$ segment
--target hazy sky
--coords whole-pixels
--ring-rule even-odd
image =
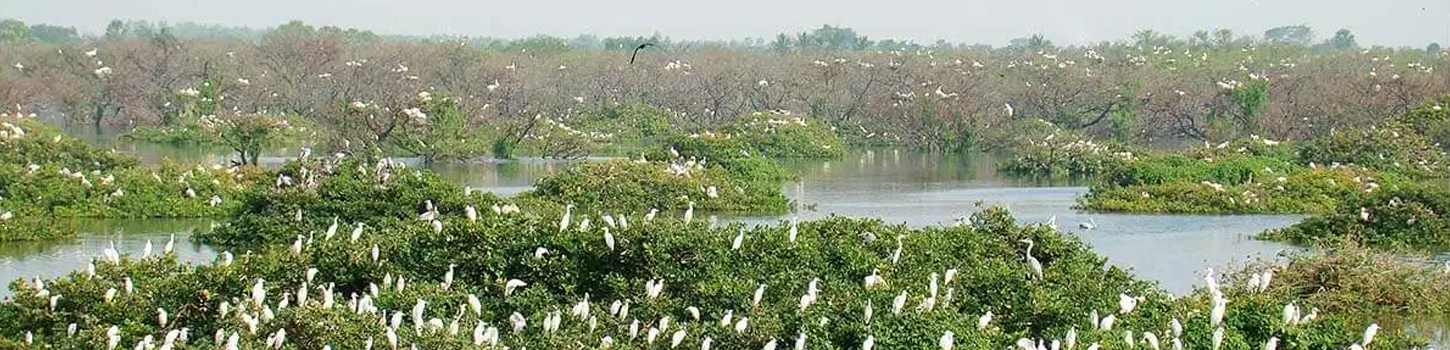
[[[452,34],[482,36],[513,37],[546,34],[571,37],[585,32],[602,36],[663,34],[678,39],[720,39],[773,36],[782,31],[796,32],[828,24],[851,27],[874,39],[895,38],[930,43],[942,38],[956,42],[1004,44],[1012,38],[1040,32],[1060,44],[1122,39],[1139,29],[1151,29],[1184,36],[1198,29],[1224,27],[1258,36],[1269,27],[1304,23],[1315,29],[1320,40],[1342,27],[1352,29],[1361,44],[1423,46],[1432,41],[1450,45],[1450,0],[917,0],[890,1],[832,0],[259,0],[0,0],[0,17],[72,26],[98,34],[112,18],[268,27],[293,19],[319,24],[364,28],[387,34]]]

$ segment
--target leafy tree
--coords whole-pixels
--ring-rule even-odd
[[[118,40],[124,38],[125,36],[126,27],[124,22],[118,19],[113,19],[107,25],[104,36],[106,40]]]
[[[282,135],[286,130],[287,122],[282,119],[260,114],[237,114],[216,120],[215,129],[223,143],[237,153],[239,158],[234,165],[258,165],[263,146],[270,144]]]
[[[1029,37],[1024,37],[1012,39],[1009,43],[1009,48],[1028,51],[1051,51],[1056,46],[1044,36],[1040,34],[1035,34]]]
[[[1426,48],[1426,52],[1429,54],[1436,54],[1441,53],[1442,49],[1441,44],[1432,42]]]
[[[1331,51],[1342,51],[1358,49],[1358,45],[1352,32],[1347,29],[1341,29],[1336,31],[1335,35],[1321,44],[1322,49],[1325,49]]]
[[[871,42],[867,37],[860,35],[853,29],[846,27],[835,27],[828,25],[824,25],[809,32],[798,33],[795,44],[799,48],[813,50],[863,50],[871,46]]]
[[[37,24],[29,27],[29,34],[31,39],[43,42],[54,43],[63,43],[76,41],[80,39],[74,27],[65,27],[42,24]]]
[[[0,42],[10,43],[25,40],[30,37],[29,29],[23,21],[12,19],[0,20]]]
[[[1264,32],[1264,40],[1279,43],[1291,43],[1295,44],[1308,45],[1312,42],[1314,35],[1312,29],[1305,25],[1299,25],[1275,27]]]

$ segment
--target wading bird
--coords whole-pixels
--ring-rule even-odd
[[[630,59],[630,64],[633,64],[636,58],[638,53],[641,50],[651,46],[656,45],[652,43],[642,43],[634,49]]]

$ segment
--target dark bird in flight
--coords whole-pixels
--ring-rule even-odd
[[[654,45],[653,43],[642,43],[634,49],[633,53],[630,60],[630,64],[633,64],[638,53],[641,50]]]

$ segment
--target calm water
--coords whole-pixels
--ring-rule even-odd
[[[912,226],[940,225],[971,214],[977,202],[1003,205],[1024,222],[1044,222],[1055,215],[1061,228],[1084,239],[1115,265],[1132,269],[1142,277],[1160,281],[1162,287],[1177,295],[1189,291],[1200,278],[1202,269],[1243,262],[1247,258],[1274,257],[1277,253],[1295,248],[1280,243],[1252,240],[1249,236],[1263,230],[1291,225],[1300,216],[1218,216],[1082,214],[1070,208],[1086,189],[1073,181],[1051,182],[1004,178],[996,173],[993,159],[984,155],[948,156],[874,150],[832,162],[802,161],[787,164],[804,174],[804,181],[785,185],[787,194],[807,208],[795,214],[773,217],[732,217],[723,219],[759,223],[787,220],[793,215],[808,219],[834,214],[850,216],[877,217],[891,223],[902,223]],[[217,252],[189,241],[190,231],[207,227],[211,221],[144,220],[82,222],[82,236],[72,241],[5,245],[0,251],[0,282],[21,278],[58,276],[83,267],[113,240],[121,251],[138,255],[148,239],[158,253],[173,233],[177,238],[176,248],[184,261],[209,261]],[[480,189],[511,194],[529,189],[535,179],[568,167],[572,162],[539,160],[440,165],[432,168],[444,177]],[[149,163],[168,159],[225,163],[228,156],[209,150],[119,146],[117,151],[133,153]],[[269,160],[278,164],[295,151],[278,149]],[[1099,227],[1093,230],[1080,230],[1077,223],[1094,219]]]

